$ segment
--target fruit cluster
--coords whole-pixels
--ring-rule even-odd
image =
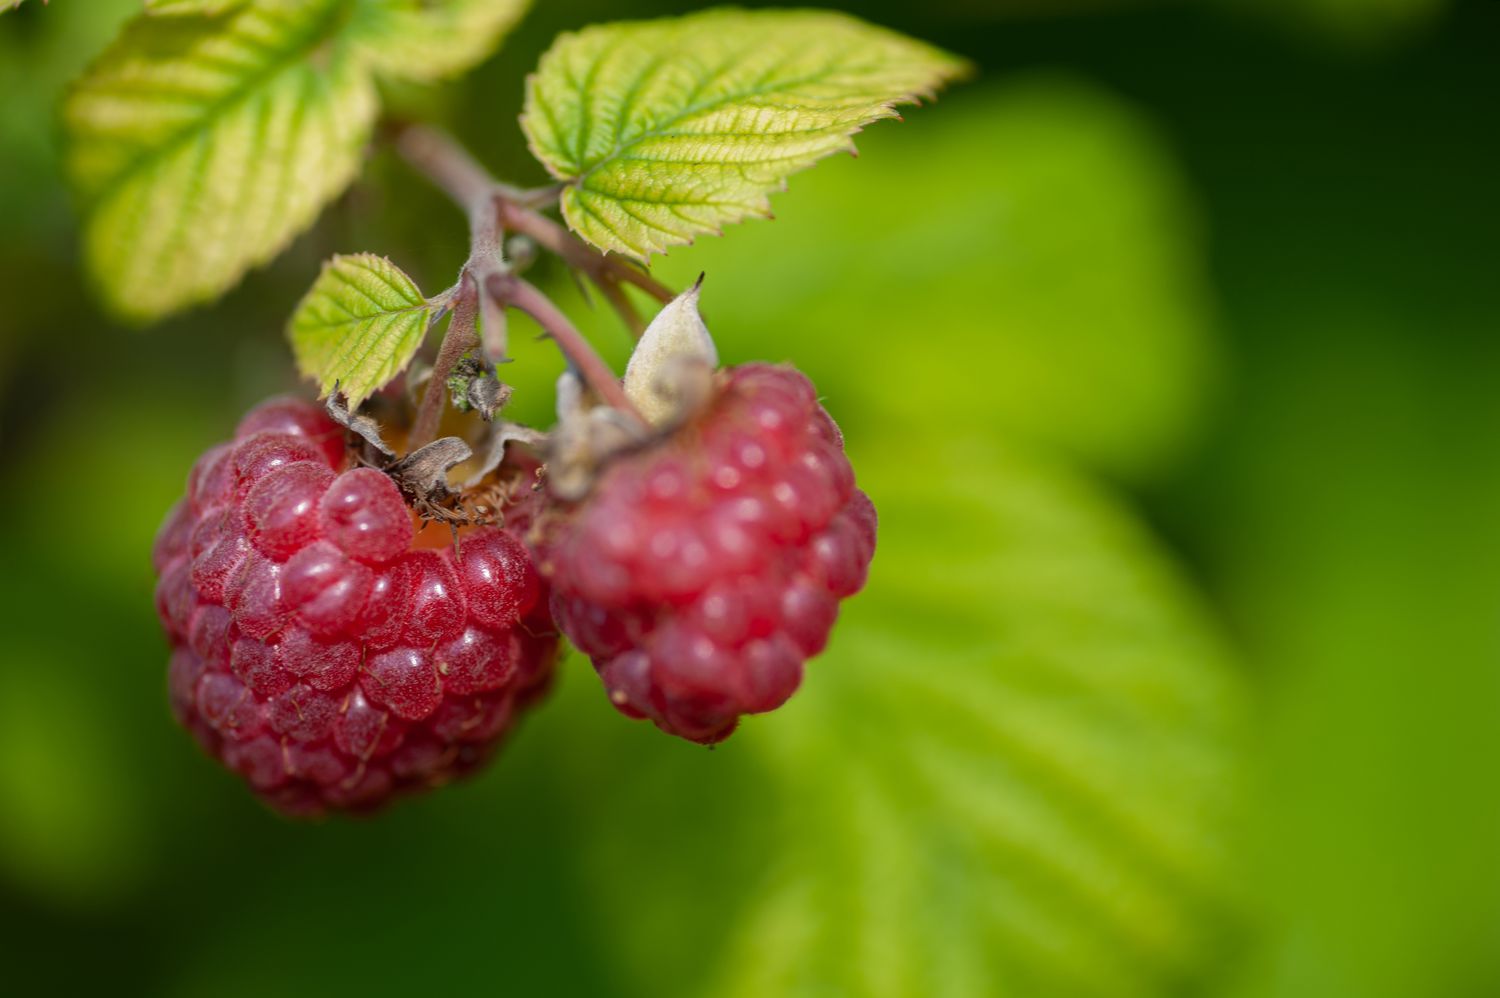
[[[247,414],[233,441],[205,452],[190,473],[187,496],[170,514],[155,544],[158,612],[172,647],[168,685],[173,711],[209,753],[243,776],[269,803],[291,814],[374,807],[394,794],[443,782],[481,763],[551,676],[557,646],[540,578],[523,543],[507,527],[489,526],[466,531],[458,545],[422,547],[406,502],[390,477],[369,467],[348,468],[344,430],[309,403],[274,399]]]
[[[799,687],[805,660],[824,649],[841,601],[863,587],[875,544],[875,507],[856,487],[841,435],[806,378],[789,367],[754,364],[718,371],[696,406],[599,460],[582,497],[526,488],[509,491],[488,524],[420,526],[426,509],[399,486],[392,467],[351,466],[355,437],[310,403],[274,399],[246,415],[233,440],[202,455],[155,545],[158,611],[172,647],[169,691],[174,712],[209,753],[240,774],[273,806],[293,814],[374,808],[396,794],[444,782],[481,763],[551,678],[559,631],[593,661],[616,708],[693,742],[714,743],[730,735],[742,714],[774,710]]]

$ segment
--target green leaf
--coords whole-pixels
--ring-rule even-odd
[[[350,26],[350,42],[359,46],[368,62],[381,72],[404,79],[429,81],[462,73],[490,56],[530,5],[531,0],[360,0]]]
[[[852,135],[873,121],[897,116],[895,105],[914,102],[965,72],[966,63],[937,49],[842,14],[825,12],[716,10],[675,19],[602,25],[559,37],[529,80],[522,123],[535,156],[567,187],[562,196],[562,210],[571,228],[599,248],[643,259],[750,216],[769,216],[769,194],[784,187],[787,177],[835,151],[853,151]]]
[[[334,41],[345,11],[335,0],[301,3],[261,0],[221,18],[138,17],[73,88],[64,103],[71,177],[88,206],[84,237],[86,259],[110,306],[129,319],[148,320],[221,295],[250,269],[271,259],[353,180],[378,107],[366,67]]]
[[[335,381],[354,407],[404,369],[419,348],[432,319],[442,307],[426,300],[414,282],[388,259],[371,254],[337,255],[327,262],[311,289],[298,305],[287,330],[300,372],[317,380],[324,395],[333,390]]]
[[[881,514],[881,540],[868,590],[847,604],[828,653],[809,663],[802,689],[775,714],[749,720],[709,761],[648,731],[584,749],[568,742],[593,813],[611,814],[609,833],[588,837],[583,881],[597,886],[621,954],[649,993],[727,996],[1157,996],[1177,993],[1221,958],[1234,922],[1245,691],[1210,620],[1157,543],[1115,499],[1073,476],[979,437],[949,444],[894,438],[858,463]],[[694,836],[661,836],[659,829],[680,825]],[[743,773],[747,756],[760,764],[760,774]],[[906,458],[923,453],[920,475]]]

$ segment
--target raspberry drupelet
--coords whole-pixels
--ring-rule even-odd
[[[804,375],[789,367],[752,363],[718,372],[711,401],[690,420],[645,448],[618,455],[606,463],[588,496],[576,504],[561,504],[540,532],[539,562],[552,585],[552,614],[568,639],[593,661],[616,708],[628,716],[649,718],[664,731],[707,745],[729,736],[742,714],[769,711],[781,705],[800,685],[805,660],[823,651],[842,600],[863,587],[875,545],[876,517],[872,503],[856,486],[840,433]]]
[[[170,642],[169,689],[173,712],[208,752],[244,778],[270,804],[292,815],[375,808],[396,794],[441,784],[485,761],[521,710],[545,689],[557,654],[542,581],[513,525],[466,528],[455,546],[426,547],[416,533],[411,512],[392,479],[371,467],[348,467],[344,431],[315,406],[295,399],[274,399],[247,413],[232,441],[205,452],[190,474],[187,495],[169,515],[153,549],[159,615]]]

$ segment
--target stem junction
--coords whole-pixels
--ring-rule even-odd
[[[396,133],[395,146],[407,163],[434,183],[467,213],[470,229],[470,252],[450,297],[452,313],[411,431],[409,446],[418,448],[435,438],[440,423],[447,380],[457,362],[477,346],[490,365],[506,362],[506,307],[514,307],[533,317],[556,343],[576,373],[601,401],[644,424],[612,370],[577,328],[543,292],[511,271],[502,251],[506,232],[525,235],[589,279],[637,337],[645,324],[622,287],[629,283],[664,303],[674,299],[672,291],[620,257],[601,256],[559,224],[536,210],[556,202],[561,189],[555,186],[526,191],[497,181],[452,137],[423,125],[408,125]]]

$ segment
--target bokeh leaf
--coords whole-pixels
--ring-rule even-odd
[[[221,18],[138,17],[71,90],[63,108],[70,140],[69,166],[74,185],[88,205],[84,239],[87,263],[111,307],[128,318],[149,320],[220,295],[249,269],[272,258],[353,180],[378,106],[366,67],[335,41],[344,11],[338,2],[304,3],[254,3]]]
[[[337,384],[354,407],[404,369],[420,346],[430,322],[441,306],[427,302],[414,282],[389,260],[372,254],[338,255],[327,262],[311,289],[298,305],[287,330],[300,372],[316,380],[325,395]]]
[[[145,7],[149,13],[167,15],[218,15],[234,7],[239,6],[247,0],[145,0]]]
[[[783,188],[787,177],[835,151],[853,151],[852,135],[873,121],[896,116],[895,105],[914,102],[964,72],[964,62],[939,50],[842,14],[824,12],[715,10],[676,19],[603,25],[560,36],[529,80],[522,122],[533,152],[557,178],[567,182],[561,205],[570,227],[598,247],[642,259],[752,215],[769,215],[769,193]]]
[[[406,79],[427,81],[455,75],[469,69],[491,55],[530,5],[529,0],[359,0],[350,23],[350,41],[361,47],[369,63],[383,73]]]
[[[1252,15],[1277,19],[1294,29],[1355,47],[1373,47],[1407,41],[1441,18],[1449,6],[1448,0],[1218,0],[1223,5]]]
[[[128,891],[142,873],[141,851],[144,821],[139,804],[126,788],[140,777],[116,743],[122,727],[107,697],[69,666],[70,647],[66,639],[55,639],[46,646],[18,645],[10,638],[6,670],[0,670],[0,880],[16,883],[57,903],[91,906]]]
[[[683,791],[702,782],[702,764],[676,747],[622,745],[587,753],[605,798],[611,826],[590,845],[591,875],[609,902],[601,918],[652,993],[727,995],[1125,996],[1175,994],[1209,969],[1229,937],[1237,889],[1232,879],[1245,703],[1243,688],[1202,608],[1151,538],[1113,499],[1074,477],[984,439],[958,445],[883,443],[887,458],[860,462],[882,515],[882,538],[869,591],[848,604],[829,653],[810,664],[803,689],[776,715],[749,720],[719,753],[753,755],[766,772],[737,791],[753,801],[754,822],[774,830],[747,844],[722,835],[714,796]],[[700,850],[649,832],[679,822],[708,838]],[[676,959],[652,941],[686,939]],[[754,854],[758,869],[744,870],[739,853]]]

